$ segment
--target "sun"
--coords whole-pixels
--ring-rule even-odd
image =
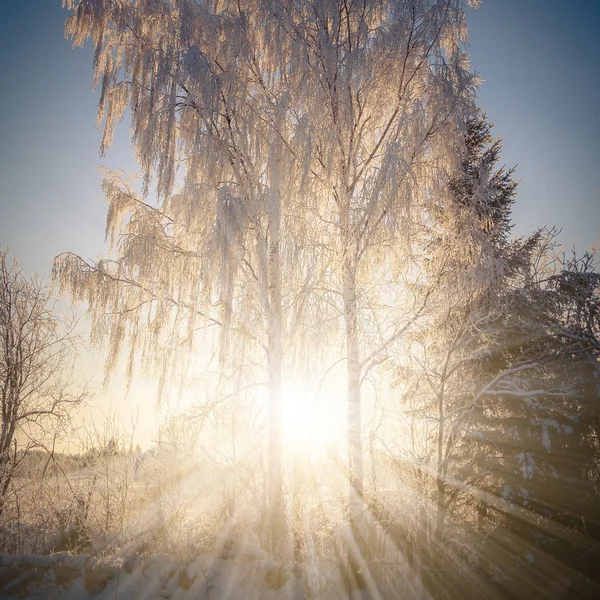
[[[282,394],[282,429],[284,450],[302,455],[308,460],[316,460],[323,459],[333,448],[341,447],[345,423],[342,416],[345,412],[340,412],[340,400],[333,395],[307,389],[303,389],[299,386],[288,383],[283,385]]]

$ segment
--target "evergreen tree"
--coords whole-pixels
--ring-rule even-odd
[[[431,494],[436,504],[431,569],[445,574],[458,564],[465,583],[481,586],[479,593],[489,595],[496,589],[513,597],[552,597],[552,589],[567,581],[591,597],[596,587],[583,585],[573,558],[591,548],[575,515],[582,515],[588,483],[581,467],[585,452],[580,424],[583,408],[581,392],[587,386],[589,367],[594,361],[590,317],[597,302],[593,289],[598,277],[591,272],[581,276],[566,269],[559,275],[548,275],[555,232],[539,231],[528,239],[509,241],[510,211],[516,188],[512,170],[497,169],[501,143],[493,139],[484,114],[469,123],[460,175],[450,181],[448,201],[441,203],[437,216],[440,234],[428,265],[437,285],[434,327],[422,333],[427,360],[420,363],[429,383],[424,400],[434,396],[436,431],[435,491]],[[456,594],[466,593],[461,582],[457,581]]]

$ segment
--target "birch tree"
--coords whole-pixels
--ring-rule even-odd
[[[437,2],[391,1],[354,3],[339,0],[326,2],[309,1],[290,4],[266,3],[285,32],[299,46],[310,97],[301,99],[309,126],[312,181],[322,199],[320,213],[327,217],[335,243],[333,288],[341,295],[347,365],[349,514],[354,548],[350,573],[358,590],[365,587],[363,558],[364,550],[363,470],[361,384],[363,373],[362,291],[373,280],[373,268],[385,262],[385,241],[393,235],[396,243],[410,239],[411,220],[427,197],[427,179],[435,176],[442,163],[454,160],[448,150],[454,146],[455,134],[471,108],[473,82],[461,44],[466,40],[462,2]],[[395,265],[398,272],[407,266]]]
[[[221,348],[231,348],[233,336],[266,351],[270,402],[270,502],[274,518],[282,524],[281,445],[280,432],[284,286],[299,279],[293,271],[307,235],[320,244],[331,291],[340,298],[348,381],[348,460],[350,519],[357,550],[352,570],[357,588],[365,587],[359,564],[364,536],[361,401],[365,323],[361,295],[374,270],[389,267],[386,246],[405,243],[408,256],[410,224],[431,196],[430,182],[455,159],[454,147],[466,115],[471,111],[474,83],[463,47],[466,35],[462,1],[385,1],[373,3],[322,2],[274,3],[266,0],[244,3],[226,2],[69,0],[73,14],[66,26],[76,45],[91,37],[95,45],[96,82],[101,86],[100,119],[105,118],[102,150],[110,144],[114,127],[128,107],[132,117],[132,137],[143,174],[144,194],[148,194],[153,173],[161,204],[154,206],[110,177],[104,182],[110,202],[107,232],[117,240],[117,260],[90,264],[68,255],[58,261],[56,273],[77,298],[88,300],[95,323],[95,341],[110,340],[110,370],[129,335],[129,373],[138,347],[143,362],[160,364],[164,387],[173,348],[156,353],[159,336],[187,330],[183,341],[191,345],[197,326],[221,327]],[[365,353],[368,363],[402,331],[401,323]],[[251,314],[263,327],[251,332],[244,323]],[[304,228],[303,212],[317,219],[314,227]],[[284,247],[296,252],[293,261],[281,259]],[[394,272],[408,268],[403,259]]]
[[[284,343],[284,284],[295,281],[295,261],[282,259],[290,251],[298,258],[298,245],[289,243],[291,227],[302,230],[297,212],[292,214],[295,165],[289,159],[305,141],[294,131],[301,122],[294,116],[289,97],[300,81],[300,73],[289,74],[272,49],[272,30],[254,3],[172,2],[83,0],[66,4],[73,12],[65,28],[77,46],[90,37],[95,45],[96,82],[101,88],[99,121],[104,120],[102,152],[110,145],[114,127],[129,107],[132,121],[132,139],[143,176],[142,195],[115,174],[108,174],[103,184],[109,203],[107,231],[118,258],[91,264],[69,254],[58,258],[55,273],[76,299],[89,301],[95,342],[109,341],[108,373],[114,368],[125,342],[129,344],[128,375],[132,374],[137,352],[143,363],[161,373],[160,394],[183,369],[172,369],[180,345],[193,349],[199,328],[219,327],[220,364],[240,367],[264,352],[268,381],[269,413],[269,500],[273,546],[281,546],[286,536],[282,480],[281,395]],[[159,204],[148,201],[153,176]],[[157,341],[171,339],[159,352]],[[245,388],[257,375],[246,375]]]

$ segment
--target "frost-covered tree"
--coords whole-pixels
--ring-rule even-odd
[[[471,433],[455,455],[457,465],[466,462],[452,495],[456,503],[450,521],[468,518],[471,548],[478,560],[478,572],[485,579],[495,579],[509,595],[524,598],[543,593],[549,579],[558,583],[570,581],[573,593],[594,597],[598,585],[581,574],[590,572],[585,557],[594,553],[597,536],[583,515],[592,515],[595,495],[593,479],[595,403],[592,399],[596,385],[592,373],[597,366],[593,348],[573,323],[567,326],[569,312],[557,299],[558,280],[565,274],[547,275],[556,269],[550,252],[556,232],[540,232],[535,244],[530,246],[530,255],[511,294],[512,302],[502,301],[506,309],[495,325],[495,343],[489,349],[489,354],[480,364],[474,376],[488,379],[517,363],[522,367],[517,377],[513,376],[471,414],[469,429]],[[587,291],[575,292],[575,297],[588,296],[594,283]],[[591,271],[583,280],[592,283],[595,277]]]
[[[418,263],[422,275],[417,287],[427,299],[427,306],[417,328],[405,339],[404,348],[398,355],[398,382],[410,397],[411,447],[406,450],[407,467],[403,467],[407,486],[417,482],[420,490],[415,490],[426,511],[432,515],[429,522],[420,519],[417,529],[425,528],[424,534],[417,533],[417,557],[431,558],[436,569],[440,557],[427,549],[427,543],[443,539],[448,505],[448,476],[452,471],[455,440],[469,424],[468,417],[472,411],[471,402],[477,403],[477,387],[486,384],[476,380],[472,366],[485,355],[492,339],[481,335],[482,330],[494,323],[503,310],[501,303],[492,303],[501,288],[499,281],[503,267],[493,240],[501,229],[500,239],[506,234],[500,218],[494,233],[488,213],[492,199],[508,214],[515,186],[510,178],[499,185],[500,178],[493,172],[499,145],[492,145],[493,156],[488,147],[490,141],[489,128],[483,117],[469,119],[462,148],[457,144],[457,151],[462,157],[450,179],[442,180],[436,191],[436,202],[430,205],[422,236],[424,240]],[[433,503],[432,509],[427,504],[427,499]]]
[[[585,597],[595,597],[599,594],[600,584],[596,568],[600,535],[598,507],[598,447],[599,417],[598,409],[599,335],[600,279],[596,252],[588,251],[579,256],[573,251],[570,257],[563,255],[558,257],[541,272],[539,287],[552,308],[551,319],[553,334],[566,350],[560,373],[565,380],[577,383],[574,392],[563,400],[563,407],[571,407],[568,437],[557,435],[556,427],[549,427],[546,439],[546,458],[554,468],[533,485],[533,493],[529,503],[530,515],[539,515],[537,527],[528,529],[537,534],[534,540],[528,539],[534,560],[531,566],[538,577],[548,570],[556,570],[564,581],[570,582],[570,592]]]
[[[16,261],[10,264],[7,250],[0,248],[0,407],[1,411],[0,430],[0,517],[3,512],[13,477],[21,461],[34,449],[51,449],[54,441],[69,425],[73,411],[88,397],[85,388],[77,385],[73,373],[74,361],[77,352],[78,338],[73,332],[73,324],[54,312],[54,303],[49,289],[36,277],[27,279]]]
[[[156,354],[156,339],[167,331],[170,315],[177,332],[185,321],[188,343],[200,319],[222,327],[222,344],[230,344],[233,331],[267,348],[271,414],[270,491],[273,514],[281,514],[280,390],[283,338],[282,285],[295,280],[291,271],[298,260],[282,261],[282,227],[296,228],[290,252],[305,253],[299,207],[320,218],[314,239],[334,254],[325,257],[334,286],[342,298],[348,366],[348,426],[351,511],[357,536],[362,528],[362,468],[360,318],[360,282],[374,263],[382,264],[381,242],[391,235],[408,237],[412,206],[427,198],[426,183],[442,162],[452,160],[452,140],[464,113],[470,110],[473,83],[462,47],[465,37],[462,2],[414,1],[363,3],[308,1],[281,5],[266,1],[239,3],[83,0],[66,4],[74,11],[66,27],[76,45],[91,37],[95,44],[96,82],[101,84],[100,119],[105,118],[103,149],[109,146],[115,124],[129,107],[134,140],[147,194],[153,173],[162,205],[154,207],[109,178],[106,184],[111,200],[108,234],[121,233],[118,261],[87,265],[72,257],[64,257],[57,267],[64,283],[80,298],[89,300],[98,338],[111,337],[111,365],[130,334],[130,372],[136,348],[141,347],[143,360],[154,362],[159,355],[163,374],[174,353],[173,347]],[[243,325],[250,315],[259,317],[267,342]],[[207,310],[218,302],[223,308],[218,320]]]
[[[306,144],[301,121],[290,99],[301,82],[301,73],[286,68],[292,50],[279,44],[259,3],[177,1],[127,2],[84,0],[67,4],[73,11],[66,27],[77,46],[90,37],[96,45],[94,64],[101,89],[99,120],[104,119],[103,151],[110,144],[114,127],[129,107],[132,123],[132,138],[143,176],[142,195],[116,174],[107,174],[103,186],[110,204],[106,233],[115,244],[116,258],[89,264],[71,255],[61,256],[55,266],[64,288],[89,304],[95,342],[109,340],[109,371],[115,366],[124,344],[129,343],[128,374],[132,374],[137,353],[145,365],[161,374],[160,393],[182,376],[180,348],[197,349],[198,329],[217,326],[221,372],[244,371],[243,377],[221,377],[221,382],[236,381],[237,390],[260,383],[261,364],[266,367],[269,403],[269,498],[272,537],[276,546],[285,538],[281,454],[281,389],[285,333],[284,306],[303,294],[291,293],[306,251],[302,246],[302,220],[297,209],[298,168],[293,156]],[[147,200],[153,176],[159,204]]]
[[[473,83],[462,46],[466,36],[462,3],[406,0],[373,2],[311,1],[286,4],[267,2],[280,26],[295,46],[309,92],[298,100],[309,129],[311,182],[321,200],[320,214],[330,225],[331,246],[332,286],[341,296],[347,366],[349,511],[354,545],[360,555],[364,549],[363,470],[361,385],[364,356],[375,349],[364,349],[363,293],[371,281],[377,280],[374,268],[389,268],[384,247],[392,235],[398,243],[410,239],[411,219],[428,196],[427,184],[443,163],[454,160],[447,150],[452,147],[456,130],[470,109]],[[357,588],[364,587],[363,575],[355,562],[353,569]],[[394,265],[400,273],[407,265]]]
[[[428,564],[432,586],[442,585],[448,593],[465,594],[465,586],[481,585],[480,594],[490,594],[489,581],[506,584],[510,594],[526,597],[540,592],[543,579],[552,576],[554,564],[540,540],[559,528],[558,522],[566,516],[567,481],[583,481],[573,475],[573,432],[579,417],[582,368],[581,339],[566,330],[552,288],[556,280],[541,268],[550,251],[554,234],[541,231],[526,240],[509,240],[510,210],[516,187],[511,171],[497,168],[500,146],[490,135],[491,129],[483,114],[469,122],[461,168],[432,214],[429,250],[424,264],[429,277],[429,300],[424,325],[412,338],[402,376],[413,382],[411,390],[412,417],[425,439],[411,457],[425,493],[422,498],[424,509],[430,514],[424,539],[429,541]],[[462,577],[451,584],[443,574],[458,567]],[[529,562],[537,561],[533,570],[527,570]]]

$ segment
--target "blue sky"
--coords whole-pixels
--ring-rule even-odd
[[[0,101],[0,244],[11,245],[13,252],[27,269],[49,274],[54,256],[68,250],[94,257],[104,251],[104,227],[106,204],[100,189],[101,176],[96,170],[101,165],[135,169],[127,137],[127,125],[121,127],[114,147],[106,157],[99,158],[100,135],[95,128],[98,94],[92,91],[92,53],[89,47],[74,50],[64,36],[64,21],[68,11],[61,9],[61,0],[30,0],[3,7],[3,18],[0,22],[0,80],[2,84]]]
[[[480,102],[504,139],[503,162],[510,166],[518,165],[519,193],[514,212],[515,234],[523,235],[542,225],[556,225],[563,228],[562,239],[583,249],[596,241],[600,230],[600,36],[596,35],[600,14],[600,0],[484,0],[478,11],[469,11],[468,18],[473,66],[484,80],[479,94]],[[65,13],[59,0],[30,0],[4,6],[0,29],[0,191],[0,244],[9,244],[27,269],[49,274],[53,256],[68,249],[93,258],[103,252],[105,205],[100,189],[99,165],[135,169],[129,146],[127,126],[123,124],[118,132],[115,145],[103,159],[98,154],[100,135],[95,128],[97,93],[91,91],[93,73],[90,47],[73,50],[63,35]]]
[[[480,103],[496,123],[496,134],[502,134],[504,140],[503,163],[518,165],[517,175],[521,182],[513,215],[516,234],[523,235],[542,225],[555,225],[563,228],[562,241],[584,248],[598,241],[600,230],[600,51],[598,28],[600,21],[600,0],[483,0],[479,10],[469,14],[470,39],[472,64],[484,80],[479,96]]]

